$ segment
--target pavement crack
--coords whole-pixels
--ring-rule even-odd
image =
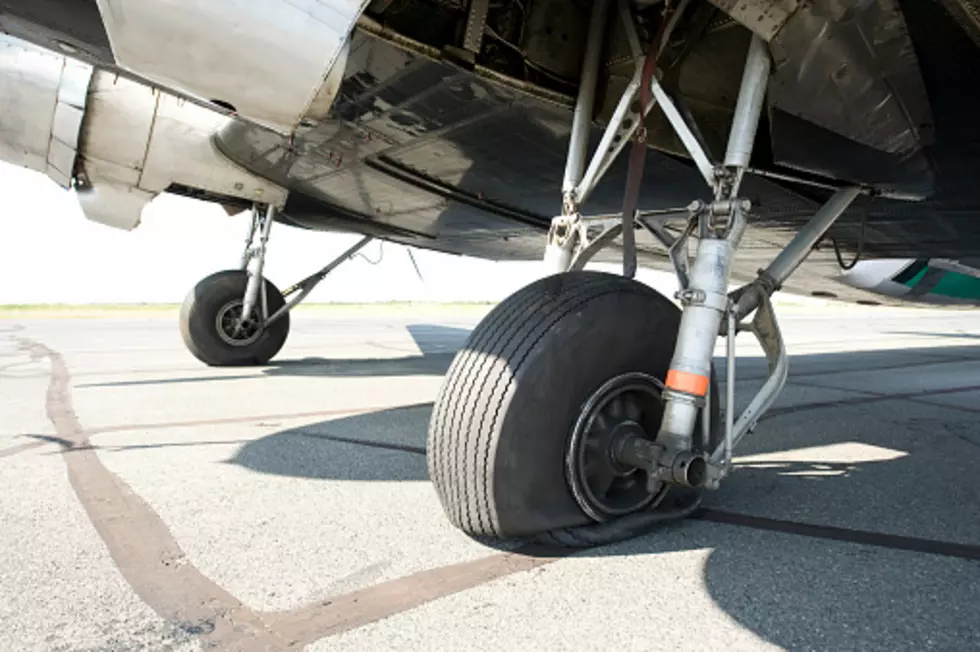
[[[46,358],[50,361],[50,377],[45,404],[48,418],[55,428],[56,436],[45,436],[32,444],[57,443],[61,448],[72,488],[127,584],[151,609],[182,632],[198,637],[209,649],[230,649],[243,651],[293,649],[376,621],[500,578],[538,568],[573,553],[574,549],[557,549],[528,546],[466,562],[427,570],[323,600],[295,610],[279,613],[260,613],[253,611],[198,570],[187,557],[159,515],[131,487],[102,463],[72,405],[70,373],[62,355],[37,341],[21,340],[23,347],[39,359]],[[398,446],[401,451],[424,454],[424,449]],[[365,444],[357,439],[348,443]]]
[[[75,412],[72,402],[69,370],[61,354],[39,343],[22,339],[23,344],[33,356],[49,358],[51,368],[45,406],[48,418],[55,427],[56,437],[46,439],[61,444],[68,473],[70,484],[121,573],[134,591],[152,610],[169,622],[181,624],[182,630],[197,633],[214,648],[236,647],[250,641],[261,640],[276,647],[284,647],[259,616],[209,579],[191,564],[159,515],[120,478],[106,467],[91,446]]]
[[[980,546],[976,545],[860,530],[777,519],[710,508],[701,508],[692,515],[692,519],[808,537],[921,553],[953,557],[970,560],[980,560]]]
[[[547,565],[577,551],[569,548],[547,548],[529,545],[510,552],[500,553],[472,561],[431,569],[331,598],[328,602],[314,605],[278,615],[275,619],[276,629],[295,646],[306,645],[325,637],[339,634],[418,607],[426,603],[514,574],[526,572]]]
[[[27,451],[43,446],[49,442],[41,440],[39,441],[34,441],[10,447],[0,450],[0,459],[14,456]],[[37,439],[43,439],[39,435]]]
[[[778,408],[772,408],[760,419],[760,423],[776,417],[780,417],[806,411],[838,407],[848,407],[893,400],[903,400],[970,413],[976,413],[980,410],[955,405],[934,403],[924,400],[931,397],[980,390],[980,385],[910,392],[892,393],[885,393],[868,390],[859,390],[837,387],[809,382],[794,381],[790,380],[788,384],[820,389],[824,389],[848,392],[861,395],[837,400],[815,402]]]

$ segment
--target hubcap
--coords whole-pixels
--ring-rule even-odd
[[[255,342],[261,334],[262,328],[254,312],[247,321],[242,322],[243,303],[240,299],[228,303],[219,310],[216,319],[216,329],[219,336],[224,342],[232,346],[240,347],[249,345]]]
[[[648,486],[648,475],[646,471],[633,466],[625,465],[616,459],[616,450],[625,437],[632,435],[645,436],[652,439],[659,428],[663,410],[662,398],[663,384],[653,377],[639,373],[630,373],[613,378],[600,387],[586,402],[572,432],[566,457],[566,472],[574,495],[581,508],[593,519],[601,522],[646,508],[663,495],[663,487],[658,485],[653,492]]]

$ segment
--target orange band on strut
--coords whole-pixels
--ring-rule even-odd
[[[673,390],[702,397],[706,395],[709,384],[709,378],[705,376],[683,371],[672,369],[668,371],[666,382],[666,387]]]

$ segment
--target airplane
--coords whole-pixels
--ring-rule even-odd
[[[583,546],[612,541],[692,513],[706,490],[716,490],[732,468],[732,451],[755,426],[785,385],[789,362],[770,296],[778,289],[850,303],[973,307],[980,301],[980,10],[974,0],[268,0],[0,0],[0,159],[39,171],[75,194],[87,218],[119,229],[137,228],[143,208],[162,192],[190,196],[251,215],[241,266],[206,277],[189,293],[180,314],[180,330],[190,352],[208,366],[263,365],[279,352],[288,335],[290,311],[330,272],[371,239],[496,260],[541,260],[548,273],[492,308],[455,357],[435,402],[428,435],[429,474],[448,519],[467,535]],[[280,291],[262,273],[275,223],[302,229],[362,234],[359,244],[306,279]],[[735,337],[752,332],[769,360],[770,376],[742,413],[734,415]],[[670,298],[634,280],[638,265],[676,272],[680,289]],[[712,359],[719,337],[728,343],[723,397]],[[621,275],[585,269],[599,261],[622,264]]]

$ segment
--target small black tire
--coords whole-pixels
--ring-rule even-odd
[[[680,322],[680,308],[652,288],[625,277],[590,271],[557,274],[538,280],[501,302],[482,320],[453,361],[435,402],[428,435],[428,470],[448,520],[467,534],[501,539],[536,536],[597,523],[578,504],[568,483],[565,462],[570,434],[587,398],[608,380],[622,374],[641,373],[665,381]],[[712,377],[710,446],[715,447],[722,439],[716,381]]]
[[[251,366],[267,364],[281,349],[289,335],[290,321],[288,312],[268,327],[262,328],[252,337],[237,343],[230,343],[229,338],[219,333],[219,317],[224,310],[236,303],[241,304],[248,280],[247,274],[241,270],[228,270],[215,273],[201,280],[186,297],[180,312],[180,331],[187,349],[199,360],[210,366]],[[269,315],[273,314],[286,303],[282,294],[272,283],[264,279]]]

